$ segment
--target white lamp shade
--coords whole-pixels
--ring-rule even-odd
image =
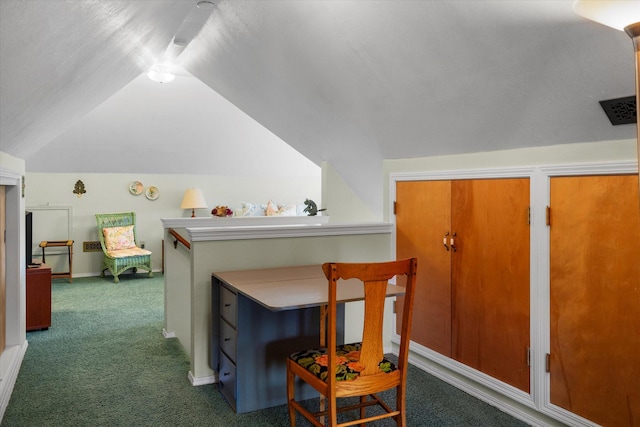
[[[575,0],[573,5],[574,11],[578,14],[588,19],[605,25],[622,31],[631,24],[640,23],[640,0]]]
[[[180,207],[182,209],[194,209],[207,208],[207,204],[201,190],[197,188],[191,188],[186,190],[182,201]]]

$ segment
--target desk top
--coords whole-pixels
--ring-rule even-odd
[[[35,262],[32,264],[27,265],[27,271],[31,272],[32,271],[39,271],[50,270],[51,268],[50,266],[36,260],[32,260]]]
[[[328,300],[328,283],[320,265],[301,266],[217,272],[211,274],[241,294],[242,294],[272,311],[278,311],[325,305]],[[360,282],[356,279],[338,281],[337,298],[340,303],[362,300],[364,299],[364,291],[362,286],[340,286],[343,284]],[[388,284],[387,289],[387,296],[403,295],[405,291],[404,287]]]

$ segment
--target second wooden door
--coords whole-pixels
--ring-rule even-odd
[[[640,426],[640,207],[638,201],[638,175],[621,176],[597,176],[559,177],[551,179],[550,288],[550,399],[552,403],[604,426]]]

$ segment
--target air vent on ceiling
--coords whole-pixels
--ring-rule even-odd
[[[637,122],[637,118],[636,97],[634,96],[620,98],[600,101],[600,104],[609,119],[613,125],[632,124]]]

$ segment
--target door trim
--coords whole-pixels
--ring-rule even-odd
[[[588,163],[544,166],[540,167],[540,181],[538,191],[544,191],[544,206],[548,206],[550,202],[550,186],[551,178],[561,176],[638,174],[638,163],[630,161],[621,161],[619,162]],[[542,320],[541,331],[541,342],[543,350],[542,354],[536,354],[542,360],[550,351],[550,313],[549,309],[550,301],[550,263],[549,259],[550,247],[550,229],[545,226],[544,237],[540,243],[541,254],[540,259],[541,280],[538,285],[540,298],[542,305],[545,309],[545,315]],[[550,386],[549,373],[541,369],[536,372],[536,381],[542,385],[538,400],[538,404],[542,411],[567,424],[594,427],[598,425],[556,405],[552,404],[550,400]],[[545,362],[540,360],[540,365],[544,366]]]

